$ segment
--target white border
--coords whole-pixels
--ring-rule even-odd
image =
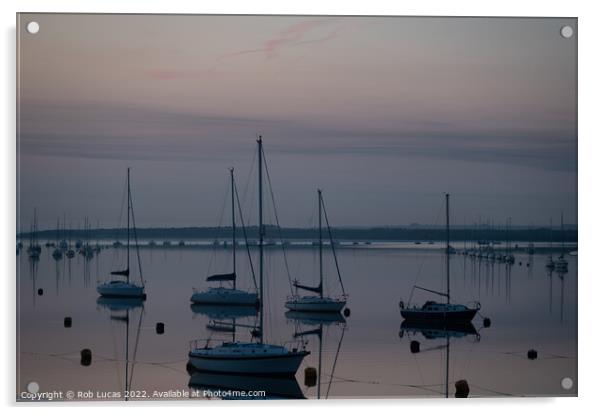
[[[1,185],[6,202],[2,204],[0,259],[3,269],[2,303],[4,335],[0,345],[4,362],[0,385],[1,401],[10,411],[35,407],[46,412],[81,412],[81,405],[71,404],[34,405],[14,403],[15,389],[15,254],[15,152],[15,12],[191,13],[286,14],[430,15],[477,16],[542,16],[579,18],[579,284],[579,398],[540,398],[459,400],[342,400],[331,402],[308,402],[289,404],[280,401],[268,403],[208,403],[191,405],[187,403],[156,403],[130,404],[131,410],[159,413],[169,406],[183,412],[200,411],[281,413],[316,411],[324,412],[361,413],[372,410],[390,413],[428,411],[443,411],[447,414],[463,414],[468,410],[506,415],[510,411],[544,411],[548,414],[575,412],[592,412],[596,407],[602,369],[600,364],[601,328],[599,306],[602,294],[602,276],[596,256],[600,250],[597,237],[602,234],[600,215],[602,208],[601,186],[597,178],[602,177],[600,166],[602,131],[600,120],[602,93],[601,85],[602,15],[596,1],[554,0],[540,1],[508,0],[493,2],[452,0],[403,2],[399,1],[361,0],[331,1],[307,0],[292,2],[257,0],[250,1],[240,0],[205,2],[189,0],[138,1],[134,0],[54,0],[50,2],[41,0],[0,1],[0,16],[3,31],[1,77],[4,96],[0,101],[2,121],[5,131],[2,141]],[[115,404],[89,404],[84,410],[96,413],[119,406]]]

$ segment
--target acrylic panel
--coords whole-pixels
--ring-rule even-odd
[[[147,400],[519,397],[524,396],[577,396],[577,18],[332,16],[45,14],[26,13],[17,15],[17,401],[104,401]]]

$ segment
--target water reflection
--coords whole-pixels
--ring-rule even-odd
[[[96,303],[103,309],[108,310],[110,320],[112,325],[123,326],[125,339],[123,360],[124,366],[123,376],[124,381],[120,389],[122,392],[121,397],[126,401],[135,396],[129,396],[136,389],[132,387],[142,324],[144,311],[142,298],[114,298],[98,297]],[[134,327],[133,350],[130,354],[130,321],[133,316],[135,325]],[[117,362],[121,361],[117,355],[113,358]],[[138,314],[138,318],[134,318]]]
[[[346,320],[341,314],[337,313],[290,311],[285,313],[287,318],[295,323],[295,329],[294,338],[306,339],[310,336],[316,336],[318,340],[318,367],[314,381],[314,368],[309,367],[305,369],[305,385],[309,388],[317,385],[317,399],[328,399],[333,381],[335,378],[335,371],[343,342],[344,335],[347,329]],[[323,373],[322,369],[323,361],[323,347],[327,334],[324,329],[329,326],[336,326],[340,328],[340,336],[334,357],[332,362],[332,366],[327,379],[328,380],[326,393],[322,396]],[[312,326],[312,328],[304,328],[307,326]]]
[[[201,397],[212,397],[224,399],[306,399],[295,377],[280,377],[258,376],[204,372],[193,372],[190,376],[188,386],[192,389],[200,392]]]
[[[426,353],[441,350],[445,350],[445,372],[443,384],[444,394],[445,398],[449,398],[450,374],[450,345],[451,339],[455,340],[467,337],[470,337],[472,342],[479,342],[481,338],[480,334],[471,322],[410,322],[406,320],[401,323],[399,334],[400,339],[407,338],[409,342],[410,353],[414,354],[419,353]],[[456,381],[456,397],[468,397],[469,389],[467,381],[463,379]],[[429,342],[426,348],[422,348],[419,342],[415,339],[419,333],[423,338]],[[439,340],[444,340],[444,343],[432,343]],[[428,385],[422,385],[423,387],[428,388]]]
[[[255,326],[256,312],[254,308],[187,305],[191,287],[198,283],[198,267],[210,250],[173,247],[164,262],[162,246],[141,251],[141,262],[147,273],[149,300],[144,306],[135,300],[99,299],[84,269],[92,269],[92,275],[106,275],[113,268],[111,247],[86,262],[80,254],[72,259],[64,257],[58,270],[49,250],[44,248],[38,260],[32,260],[26,255],[19,255],[19,390],[25,390],[29,379],[38,380],[42,391],[60,387],[65,389],[124,390],[127,360],[128,381],[134,389],[165,390],[187,386],[210,389],[259,388],[258,381],[263,382],[268,397],[299,397],[299,388],[305,397],[402,396],[443,393],[442,368],[436,352],[426,352],[429,347],[443,346],[450,339],[450,395],[453,395],[453,380],[469,380],[471,395],[490,396],[502,392],[509,395],[574,395],[576,388],[565,392],[558,383],[564,376],[576,379],[577,293],[577,258],[569,257],[568,273],[545,270],[546,254],[518,255],[514,266],[473,257],[452,256],[452,289],[461,301],[479,297],[492,323],[491,328],[479,331],[480,319],[473,324],[477,333],[484,334],[477,344],[473,330],[453,328],[403,326],[403,348],[400,352],[398,298],[411,290],[416,274],[421,270],[425,284],[443,284],[441,250],[379,249],[373,245],[369,247],[340,248],[341,263],[345,263],[346,288],[355,294],[348,305],[353,311],[347,322],[341,314],[318,315],[285,311],[283,301],[289,290],[288,279],[274,270],[268,284],[267,326],[276,343],[287,342],[296,334],[322,328],[322,361],[319,365],[320,339],[317,335],[304,334],[311,354],[292,380],[191,373],[186,373],[184,356],[190,338],[205,336],[230,341],[233,336],[252,340],[252,329],[241,325]],[[316,265],[314,249],[292,249],[288,258],[294,275],[310,274]],[[137,329],[141,316],[145,321],[165,322],[166,332],[158,337],[154,330]],[[305,386],[305,368],[320,368],[320,386]],[[92,364],[86,368],[79,365],[79,352],[84,347],[93,350]],[[283,269],[281,256],[268,254],[269,270]],[[343,343],[332,375],[336,351],[343,326],[345,330]],[[422,342],[420,354],[410,353],[411,340]],[[538,350],[540,358],[530,361],[525,355],[529,349]],[[226,249],[217,253],[219,261],[228,261],[230,252]],[[62,327],[65,316],[73,317],[72,328]],[[407,386],[418,385],[438,385],[434,391]],[[127,330],[129,341],[128,359],[124,354]],[[136,337],[140,346],[134,356]],[[117,361],[119,370],[107,363]],[[118,388],[114,380],[117,372],[119,380]],[[334,275],[336,268],[326,270]]]

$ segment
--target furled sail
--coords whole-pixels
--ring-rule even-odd
[[[112,270],[111,275],[116,275],[127,276],[125,277],[129,276],[129,267],[128,269],[121,271],[113,271]]]
[[[316,287],[306,286],[301,284],[294,280],[293,285],[296,289],[297,288],[312,292],[319,293],[323,292],[322,291],[322,287],[321,283],[320,285]]]
[[[217,274],[209,276],[206,280],[209,281],[232,281],[236,280],[236,273],[228,273],[224,274]]]

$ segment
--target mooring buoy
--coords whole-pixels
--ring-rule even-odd
[[[410,349],[411,353],[419,353],[420,351],[420,344],[418,341],[414,340],[410,342]]]
[[[156,324],[156,333],[160,335],[164,333],[164,323],[160,322],[159,322],[157,323]]]
[[[345,317],[349,317],[350,315],[350,310],[349,308],[345,308],[343,313]]]
[[[310,387],[314,387],[317,383],[317,372],[316,368],[312,367],[307,367],[304,372],[304,382],[305,386]]]
[[[43,289],[39,288],[37,291],[38,296],[42,296],[43,294]]]
[[[81,361],[80,361],[82,366],[89,366],[91,363],[92,357],[92,353],[90,349],[82,349],[80,353],[81,357]]]
[[[531,349],[527,352],[527,356],[529,360],[533,360],[537,359],[538,354],[536,350],[532,349]]]
[[[491,322],[490,318],[484,318],[483,322],[483,326],[486,328],[490,327],[491,326]]]
[[[463,379],[456,382],[455,381],[455,386],[456,390],[455,395],[456,398],[467,398],[469,394],[470,389],[468,384],[466,380]]]
[[[64,320],[64,327],[66,328],[70,328],[72,325],[72,318],[70,317],[65,317]]]

